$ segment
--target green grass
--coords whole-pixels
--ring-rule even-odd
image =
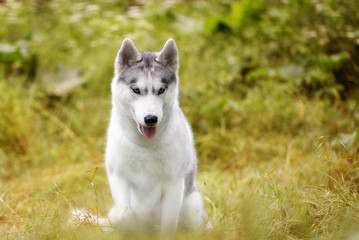
[[[170,6],[157,0],[144,4],[139,1],[91,1],[33,1],[8,1],[0,3],[0,20],[4,23],[0,29],[0,125],[0,238],[7,239],[273,239],[358,239],[359,227],[359,155],[358,63],[356,57],[359,38],[358,27],[357,3],[342,1],[294,1],[287,5],[280,1],[244,1],[222,3],[214,1],[174,1]],[[209,231],[180,232],[165,236],[124,236],[115,232],[105,232],[101,227],[84,222],[68,223],[70,209],[81,207],[94,214],[105,215],[113,203],[107,181],[103,160],[106,130],[110,112],[110,84],[113,72],[113,62],[122,41],[126,36],[132,37],[139,49],[159,51],[169,37],[175,38],[180,54],[180,103],[194,131],[199,161],[198,186],[202,194],[213,229]],[[58,96],[47,90],[75,72],[81,72],[82,83],[65,93]]]

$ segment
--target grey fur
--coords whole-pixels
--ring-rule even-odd
[[[177,81],[177,77],[175,72],[170,68],[159,62],[155,61],[157,54],[156,52],[139,52],[142,59],[131,66],[122,68],[125,69],[120,73],[118,77],[118,81],[125,84],[129,86],[134,85],[137,81],[138,75],[147,72],[151,73],[152,78],[160,78],[162,83],[167,86],[176,81]]]
[[[185,195],[188,195],[194,191],[198,190],[197,189],[195,183],[197,168],[197,163],[195,163],[191,171],[186,175],[185,182],[185,192],[184,190]]]
[[[179,68],[178,61],[178,53],[176,45],[173,39],[169,39],[166,43],[162,49],[160,53],[156,59],[156,61],[161,63],[170,68],[170,69],[176,73],[178,72],[178,66]]]
[[[125,39],[117,55],[115,63],[115,73],[118,74],[124,70],[122,69],[124,69],[131,66],[137,62],[141,61],[141,57],[136,47],[133,42],[129,39]]]

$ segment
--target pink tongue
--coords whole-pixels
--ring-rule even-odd
[[[148,138],[153,138],[155,136],[156,132],[156,127],[146,127],[142,126],[142,130],[144,135]]]

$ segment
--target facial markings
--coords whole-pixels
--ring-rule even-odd
[[[154,61],[156,54],[152,52],[144,52],[140,54],[142,55],[143,61],[135,64],[122,72],[118,77],[118,81],[126,85],[130,88],[131,93],[135,95],[147,95],[149,92],[154,95],[159,95],[164,94],[169,86],[173,83],[177,81],[176,74],[172,70],[160,63]]]
[[[167,91],[168,86],[166,85],[162,85],[162,86],[158,88],[152,87],[152,93],[155,95],[160,95],[164,93],[165,93],[166,89]]]
[[[129,86],[132,85],[136,84],[138,80],[138,74],[136,74],[136,72],[134,68],[130,68],[122,72],[119,76],[117,80],[118,83],[122,83]]]
[[[172,72],[166,72],[167,77],[166,75],[166,77],[162,77],[161,82],[164,84],[168,85],[175,81],[176,81],[176,75]]]
[[[137,83],[137,79],[135,78],[133,78],[130,82],[131,85],[133,85]]]
[[[140,89],[139,88],[134,86],[135,87],[131,87],[131,89],[133,92],[134,93],[138,95],[142,94],[141,93]]]
[[[134,94],[139,95],[147,95],[148,91],[148,90],[147,86],[146,88],[142,88],[136,85],[131,85],[130,88]]]

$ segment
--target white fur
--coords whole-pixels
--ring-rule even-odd
[[[133,41],[125,39],[115,62],[115,76],[112,83],[112,106],[111,117],[108,129],[106,152],[105,156],[108,179],[114,201],[114,205],[108,215],[110,222],[114,225],[119,226],[123,229],[131,231],[147,230],[147,226],[161,232],[167,232],[172,231],[182,226],[193,229],[202,226],[206,220],[206,214],[203,208],[203,201],[199,192],[195,189],[190,193],[185,193],[185,176],[196,167],[196,157],[191,130],[179,106],[177,98],[178,86],[178,81],[171,84],[164,94],[158,95],[150,92],[146,95],[135,95],[127,85],[118,82],[118,77],[126,66],[121,65],[121,51],[127,47],[133,52],[134,58],[138,59],[139,54],[135,51]],[[144,125],[143,118],[148,115],[154,115],[158,117],[157,132],[154,138],[148,139],[139,132],[139,124]],[[153,79],[151,73],[144,72],[138,75],[136,86],[142,89],[160,88],[161,79]],[[177,50],[174,42],[171,38],[159,54],[157,60],[167,59],[165,54],[174,54],[175,60],[168,67],[177,72],[178,67]]]

